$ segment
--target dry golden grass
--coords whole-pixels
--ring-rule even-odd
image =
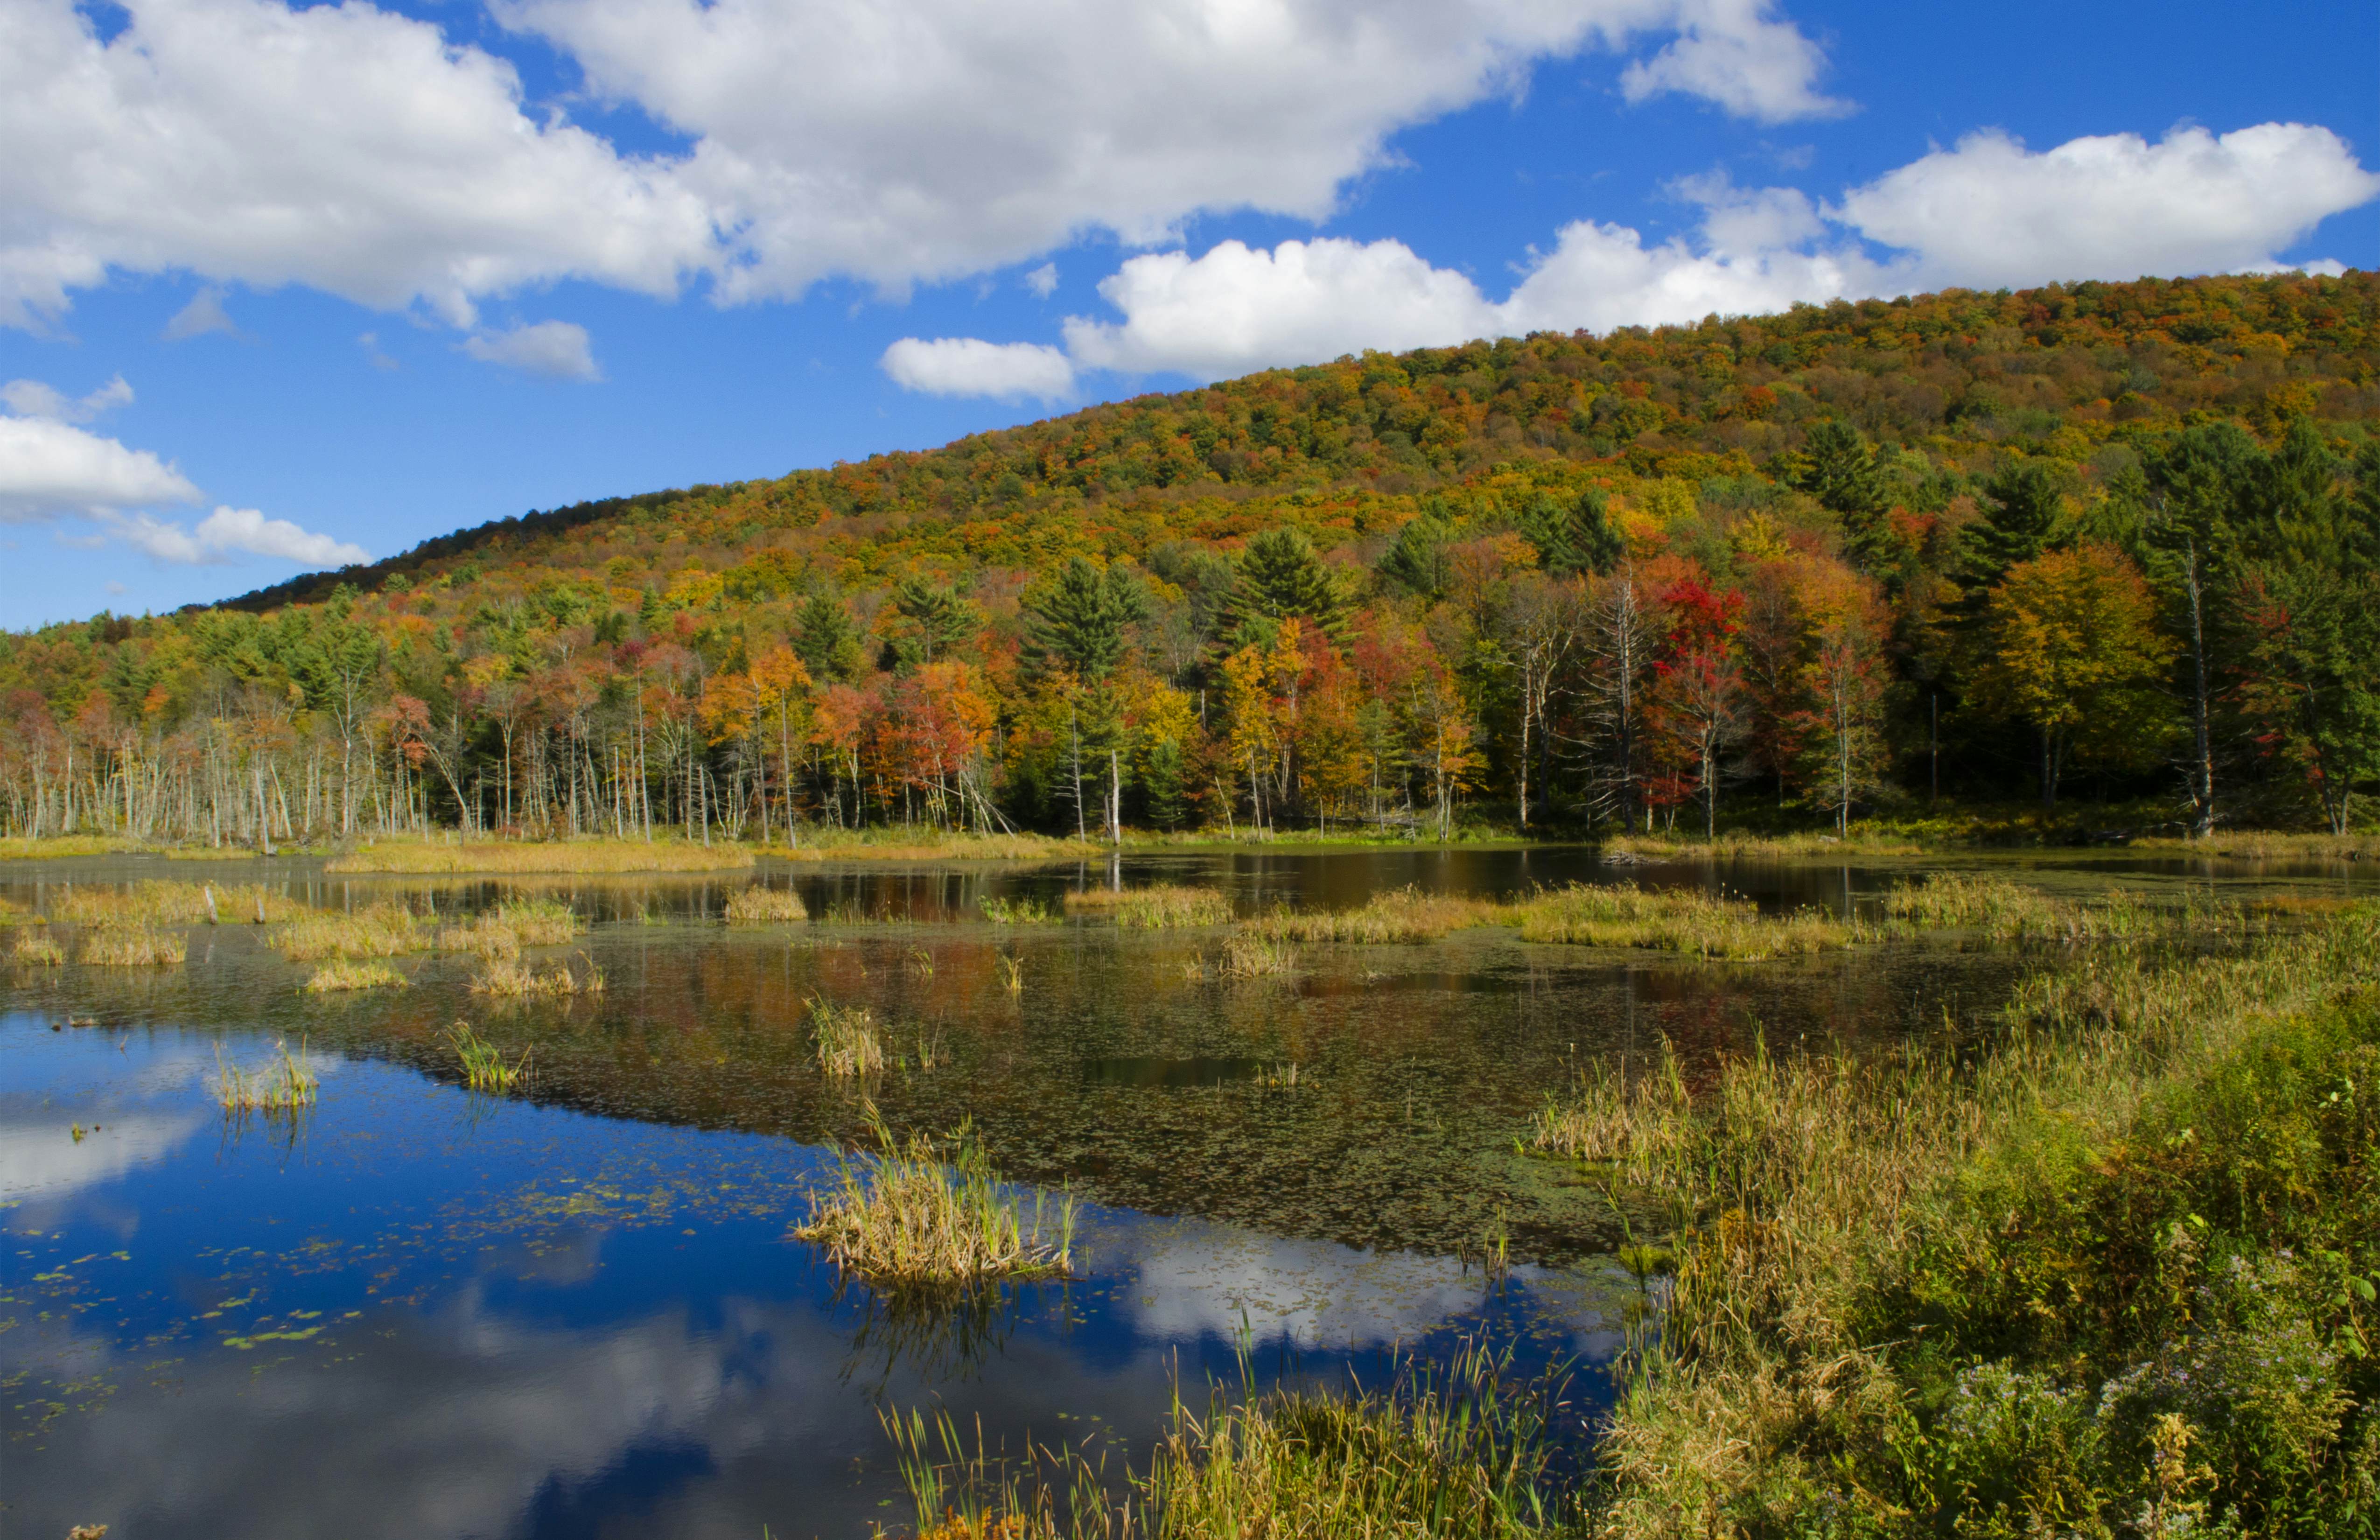
[[[790,891],[754,886],[743,890],[731,897],[725,907],[725,922],[731,925],[781,925],[805,922],[808,917],[807,909],[799,895]]]
[[[52,900],[50,916],[58,921],[97,926],[132,926],[273,923],[308,915],[307,907],[279,891],[261,884],[227,884],[147,879],[125,887],[80,885]]]
[[[585,923],[566,902],[548,899],[509,900],[459,926],[446,928],[438,933],[438,950],[468,953],[492,960],[514,958],[523,947],[563,944],[585,931]]]
[[[81,858],[133,852],[142,848],[133,842],[112,836],[72,835],[35,838],[19,836],[0,838],[0,860],[32,860]]]
[[[319,967],[303,987],[309,992],[334,992],[393,987],[407,988],[410,980],[386,963],[337,957]]]
[[[792,861],[873,861],[919,863],[961,860],[1044,861],[1079,858],[1099,853],[1104,847],[1090,843],[1027,833],[996,834],[951,833],[935,835],[912,831],[870,829],[862,831],[822,830],[806,833],[802,844],[793,847],[772,844],[761,848],[761,855]]]
[[[2380,861],[2380,833],[2339,834],[2244,831],[2218,832],[2204,839],[2149,838],[2134,841],[2130,848],[2225,859],[2322,862]]]
[[[885,1066],[886,1055],[881,1036],[869,1011],[861,1007],[836,1005],[814,996],[808,1000],[808,1017],[820,1067],[831,1077],[844,1078],[878,1073]]]
[[[2128,890],[2113,889],[2089,902],[2058,899],[2037,889],[2002,878],[1936,872],[1922,882],[1895,889],[1886,896],[1886,908],[1897,930],[1944,928],[1973,930],[1998,940],[2055,940],[2075,942],[2138,938],[2190,919],[2182,911],[2153,905]]]
[[[676,840],[658,841],[583,840],[558,842],[478,841],[463,843],[388,839],[367,844],[327,862],[325,869],[334,873],[525,874],[544,873],[594,874],[721,870],[748,867],[754,860],[749,847],[722,843],[709,845]]]
[[[16,964],[21,966],[60,966],[66,962],[65,951],[55,938],[48,934],[22,933],[10,954]]]
[[[574,969],[568,960],[558,960],[541,969],[533,964],[516,958],[494,958],[471,981],[469,988],[475,992],[501,997],[570,996],[600,994],[606,988],[601,968],[582,957],[583,968]]]
[[[1228,937],[1215,964],[1218,972],[1226,977],[1245,978],[1285,976],[1295,972],[1297,951],[1287,942],[1259,934],[1239,931]]]
[[[1905,836],[1854,830],[1847,837],[1815,832],[1797,832],[1774,837],[1725,832],[1714,840],[1649,835],[1619,835],[1607,840],[1601,847],[1607,855],[1643,861],[1690,861],[1708,859],[1798,860],[1819,858],[1909,856],[1925,853],[1923,843]]]
[[[181,935],[144,927],[123,928],[113,927],[92,930],[83,938],[78,960],[86,965],[118,967],[157,967],[180,965],[186,958],[186,943]]]
[[[1121,890],[1093,889],[1067,892],[1063,903],[1069,914],[1109,914],[1122,926],[1137,928],[1169,928],[1226,924],[1233,918],[1230,899],[1220,891],[1209,888],[1162,884]]]
[[[1765,916],[1749,901],[1712,895],[1698,890],[1659,890],[1581,884],[1540,894],[1513,906],[1524,940],[1642,949],[1740,960],[1808,954],[1847,947],[1863,939],[1858,928],[1815,910],[1800,910],[1779,916]]]
[[[1306,942],[1342,942],[1364,944],[1410,944],[1438,940],[1454,930],[1484,925],[1514,923],[1511,906],[1469,897],[1427,893],[1409,887],[1378,894],[1356,910],[1331,912],[1296,912],[1281,910],[1245,923],[1249,928],[1271,939]]]
[[[896,1138],[869,1109],[878,1147],[857,1161],[845,1160],[835,1186],[812,1195],[808,1219],[794,1233],[824,1248],[839,1266],[885,1288],[959,1289],[1004,1278],[1063,1275],[1070,1266],[1075,1210],[1072,1197],[1062,1197],[1046,1216],[1042,1196],[1036,1194],[1029,1220],[1020,1201],[998,1182],[983,1149],[964,1126],[951,1141],[939,1142],[922,1133]]]
[[[302,962],[334,958],[390,957],[427,948],[431,940],[421,919],[401,904],[381,903],[350,913],[313,913],[289,922],[274,935],[273,944],[290,961]]]

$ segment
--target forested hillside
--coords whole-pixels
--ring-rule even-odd
[[[482,526],[385,562],[161,618],[103,618],[0,637],[6,829],[228,841],[441,827],[761,835],[823,822],[1038,828],[1556,825],[1835,820],[1946,796],[2169,795],[2175,821],[2348,825],[2380,771],[2380,278],[2362,273],[1961,292],[1597,337],[1548,334],[1270,372],[778,479],[647,495]]]

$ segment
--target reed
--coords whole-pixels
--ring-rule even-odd
[[[85,965],[113,967],[160,967],[179,965],[186,960],[185,938],[176,933],[143,927],[135,928],[103,928],[90,931],[82,940],[79,959]]]
[[[1424,892],[1411,886],[1376,895],[1357,910],[1330,912],[1295,912],[1283,909],[1245,923],[1260,934],[1281,940],[1367,944],[1414,944],[1438,940],[1456,930],[1484,925],[1512,923],[1511,906],[1474,898]]]
[[[708,845],[682,841],[596,840],[549,842],[380,840],[326,862],[326,871],[341,873],[521,874],[548,873],[597,874],[728,870],[751,867],[754,855],[748,847],[725,843]]]
[[[260,1067],[247,1068],[225,1062],[218,1047],[215,1095],[225,1112],[291,1113],[316,1101],[320,1081],[300,1055],[293,1055],[284,1041],[276,1044],[276,1057]]]
[[[921,1132],[896,1138],[871,1106],[868,1110],[876,1147],[858,1158],[844,1158],[834,1184],[811,1197],[808,1220],[794,1231],[798,1238],[821,1245],[839,1267],[885,1289],[958,1290],[1003,1279],[1062,1276],[1069,1270],[1075,1210],[1071,1195],[1050,1205],[1037,1192],[1028,1216],[1020,1198],[995,1177],[987,1154],[967,1125],[941,1142]]]
[[[509,900],[461,925],[441,930],[437,943],[440,950],[468,952],[494,961],[513,957],[524,947],[565,943],[585,930],[585,923],[566,902],[550,899]]]
[[[808,920],[808,913],[799,895],[788,889],[772,889],[754,885],[731,896],[725,907],[725,922],[732,926],[780,925],[800,923]]]
[[[492,960],[471,981],[469,987],[474,992],[509,998],[593,995],[605,991],[605,978],[600,967],[583,957],[584,970],[574,970],[567,959],[556,961],[543,970],[517,958],[498,958]]]
[[[1294,972],[1297,957],[1295,947],[1267,936],[1247,932],[1235,932],[1226,939],[1216,965],[1222,976],[1244,978],[1286,976]]]
[[[80,885],[53,900],[50,910],[53,920],[94,926],[136,926],[268,923],[294,918],[308,913],[304,906],[283,892],[261,884],[225,884],[146,879],[124,887]]]
[[[1021,993],[1023,988],[1023,968],[1021,956],[997,953],[997,962],[1004,987],[1012,995]]]
[[[273,945],[292,962],[389,957],[424,949],[431,939],[420,919],[402,904],[383,903],[350,913],[314,913],[291,921],[274,935]]]
[[[357,990],[388,987],[404,988],[409,985],[407,977],[384,962],[337,957],[319,967],[303,987],[306,991],[317,993]]]
[[[2380,861],[2380,833],[2351,833],[2341,835],[2324,833],[2240,831],[2216,833],[2203,839],[2153,837],[2133,841],[2131,848],[2223,859],[2270,861],[2330,862]]]
[[[1055,923],[1062,919],[1062,915],[1039,899],[1029,897],[1005,898],[988,895],[978,899],[978,908],[987,921],[998,925],[1029,925]]]
[[[1698,890],[1661,890],[1578,884],[1525,900],[1514,909],[1524,940],[1645,949],[1740,961],[1809,954],[1849,947],[1864,938],[1860,928],[1815,910],[1803,909],[1782,916],[1766,916],[1751,902],[1710,894]]]
[[[44,860],[83,858],[132,852],[141,848],[134,842],[112,836],[71,835],[38,837],[18,836],[0,837],[0,860]]]
[[[55,938],[48,934],[21,934],[10,954],[18,966],[60,966],[66,962],[66,953]]]
[[[1601,847],[1606,856],[1635,861],[1756,860],[1798,860],[1908,856],[1925,854],[1926,845],[1914,838],[1882,831],[1853,830],[1847,837],[1807,831],[1771,836],[1730,831],[1712,839],[1652,835],[1621,835],[1606,840]]]
[[[1121,890],[1093,889],[1067,892],[1063,901],[1068,913],[1109,914],[1122,926],[1138,928],[1169,928],[1227,924],[1233,918],[1230,899],[1216,889],[1167,884]]]
[[[818,1060],[822,1072],[832,1077],[844,1078],[878,1073],[884,1067],[886,1057],[882,1037],[869,1011],[863,1007],[835,1005],[815,995],[808,1000],[808,1015]]]
[[[448,1029],[448,1040],[457,1056],[469,1091],[507,1096],[527,1082],[531,1049],[524,1049],[516,1061],[506,1063],[500,1049],[477,1035],[467,1021],[458,1020]]]
[[[799,846],[768,845],[762,851],[771,857],[807,862],[836,861],[926,863],[956,860],[1031,860],[1077,859],[1102,852],[1097,843],[1027,833],[982,834],[957,832],[928,833],[915,830],[869,828],[863,830],[807,830]]]

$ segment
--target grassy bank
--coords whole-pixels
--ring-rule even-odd
[[[964,860],[1039,861],[1089,858],[1105,855],[1111,848],[1096,843],[1030,833],[985,834],[911,829],[806,830],[798,845],[769,844],[759,848],[759,854],[777,859],[806,862],[866,861],[917,863]]]
[[[2369,1366],[2380,1250],[2380,1019],[2370,992],[2380,964],[2380,915],[2367,909],[2214,955],[2189,944],[2100,952],[2019,990],[1992,1040],[1869,1064],[1752,1056],[1697,1086],[1673,1072],[1593,1082],[1539,1120],[1539,1146],[1592,1162],[1638,1216],[1671,1215],[1678,1265],[1663,1334],[1641,1362],[1607,1433],[1597,1531],[1609,1536],[2233,1534],[2370,1534],[2380,1522],[2380,1382]]]
[[[370,843],[327,862],[325,869],[334,873],[475,874],[621,874],[739,869],[753,864],[750,847],[722,843],[707,845],[679,840],[644,841],[592,839],[557,842],[384,840]]]

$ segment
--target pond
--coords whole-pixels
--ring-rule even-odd
[[[93,862],[0,871],[0,897],[40,909],[67,886],[155,878],[268,882],[334,910],[396,895],[456,915],[525,891],[566,898],[593,926],[563,953],[602,970],[601,994],[504,1006],[469,990],[466,958],[399,958],[410,988],[324,1000],[253,926],[198,927],[175,969],[14,968],[0,976],[0,1527],[30,1536],[105,1522],[113,1540],[157,1535],[859,1535],[911,1518],[882,1416],[940,1407],[1002,1445],[1092,1438],[1142,1449],[1172,1401],[1241,1376],[1382,1383],[1399,1353],[1431,1355],[1484,1336],[1529,1366],[1567,1362],[1576,1425],[1604,1399],[1636,1284],[1608,1259],[1619,1235],[1600,1192],[1513,1147],[1530,1112],[1587,1066],[1675,1047],[1691,1062],[1747,1045],[1872,1044],[1978,1018],[2034,960],[1949,945],[1882,947],[1794,962],[1718,965],[1523,942],[1491,928],[1415,947],[1308,947],[1289,977],[1215,977],[1216,930],[1129,931],[1098,919],[1002,928],[980,918],[980,897],[1059,899],[1072,887],[1174,881],[1220,886],[1244,914],[1281,903],[1339,908],[1398,885],[1495,895],[1572,879],[1719,885],[1773,905],[1863,906],[1906,870],[1825,867],[1603,867],[1589,852],[1543,848],[1313,855],[1185,852],[1037,867],[771,867],[725,879],[473,882],[330,878],[305,863]],[[1068,1189],[1083,1202],[1075,1279],[1012,1289],[957,1316],[888,1306],[789,1233],[874,1114],[899,1129],[972,1127],[1010,1180]],[[2356,872],[2226,872],[2107,858],[2024,867],[2045,884],[2339,892],[2370,883]],[[285,1041],[322,1075],[318,1104],[295,1119],[226,1118],[211,1090],[219,1062],[258,1063]],[[854,1086],[821,1075],[804,1023],[810,998],[869,1007],[908,1064]],[[501,1099],[465,1091],[445,1032],[458,1018],[533,1067],[528,1094]],[[813,924],[729,928],[718,921],[727,897],[752,881],[797,890]]]

